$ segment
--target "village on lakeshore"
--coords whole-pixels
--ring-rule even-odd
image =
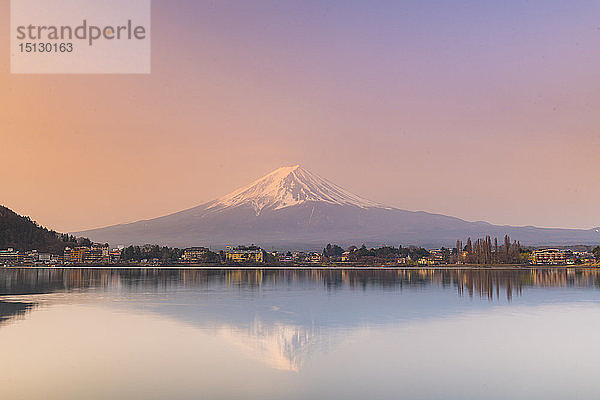
[[[191,247],[182,249],[156,245],[111,247],[107,244],[90,243],[87,239],[77,245],[65,247],[62,253],[33,250],[21,251],[11,248],[0,250],[0,267],[28,267],[141,266],[153,267],[166,266],[193,267],[247,266],[316,267],[444,267],[477,266],[560,266],[583,267],[599,266],[600,256],[600,246],[567,246],[558,248],[542,247],[523,247],[518,241],[511,242],[509,236],[505,237],[503,243],[499,246],[497,238],[492,241],[490,236],[473,241],[469,237],[465,244],[459,240],[453,248],[426,249],[414,246],[403,247],[383,246],[372,248],[352,246],[344,248],[335,244],[327,244],[322,251],[287,251],[267,250],[257,246],[228,246],[223,250],[212,250],[206,247]]]

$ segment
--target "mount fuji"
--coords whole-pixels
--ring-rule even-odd
[[[528,227],[498,226],[483,222],[470,222],[457,218],[436,214],[402,210],[362,198],[349,192],[300,166],[296,165],[277,169],[258,180],[225,196],[193,208],[158,218],[75,233],[98,242],[107,242],[113,245],[144,244],[149,243],[183,247],[192,246],[209,246],[222,249],[227,244],[256,244],[267,248],[292,249],[319,249],[329,242],[344,245],[356,244],[379,245],[419,245],[429,247],[454,246],[456,240],[487,235],[502,237],[507,234],[524,244],[562,245],[567,244],[600,244],[600,229],[583,230]]]

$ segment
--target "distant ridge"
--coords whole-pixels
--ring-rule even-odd
[[[503,226],[494,225],[484,222],[471,222],[443,215],[402,210],[365,199],[350,192],[298,165],[277,169],[250,184],[222,197],[193,208],[159,218],[76,233],[89,237],[94,241],[125,245],[153,243],[176,246],[206,245],[221,248],[228,244],[257,244],[267,248],[294,249],[320,249],[327,243],[381,245],[417,245],[429,247],[453,247],[458,239],[475,238],[487,235],[502,237],[507,234],[524,244],[556,245],[577,244],[600,244],[600,229],[590,230]]]

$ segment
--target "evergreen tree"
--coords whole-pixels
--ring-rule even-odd
[[[600,262],[600,246],[596,246],[592,251],[594,254],[597,262]]]

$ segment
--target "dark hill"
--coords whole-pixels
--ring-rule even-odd
[[[73,246],[77,244],[77,239],[73,236],[58,233],[47,229],[39,225],[28,217],[21,216],[6,207],[0,206],[0,249],[14,248],[15,250],[24,251],[36,249],[41,252],[45,252],[62,253],[65,247],[69,246]]]

